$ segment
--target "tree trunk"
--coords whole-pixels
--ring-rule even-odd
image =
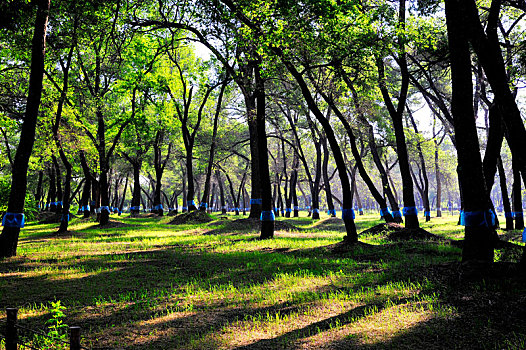
[[[500,155],[499,156],[497,161],[497,165],[499,174],[500,186],[501,190],[502,202],[503,207],[506,221],[506,230],[514,230],[514,226],[513,211],[512,213],[507,187],[505,170],[504,169]]]
[[[118,215],[120,216],[122,213],[126,196],[126,193],[128,185],[129,177],[128,179],[128,174],[126,174],[124,189],[123,188],[122,196],[118,209]]]
[[[138,160],[132,164],[133,170],[133,190],[132,199],[130,205],[130,213],[131,217],[136,216],[140,213],[141,197],[140,173],[142,165],[142,160]]]
[[[71,192],[72,170],[72,166],[61,147],[60,146],[59,150],[62,161],[66,169],[66,175],[65,179],[63,195],[62,200],[62,209],[60,221],[60,226],[57,233],[67,232],[70,218],[70,196]]]
[[[437,212],[436,217],[442,217],[442,211],[441,207],[442,197],[442,188],[440,168],[439,161],[439,143],[436,138],[434,131],[435,121],[436,123],[436,118],[434,118],[433,126],[434,144],[434,164],[435,168],[436,190],[436,194]]]
[[[259,145],[257,125],[257,117],[256,98],[252,96],[245,96],[245,102],[247,113],[247,118],[249,127],[251,162],[251,188],[250,211],[249,218],[259,218],[261,213],[262,200],[260,172],[259,168],[260,164],[258,147]]]
[[[186,151],[186,173],[187,183],[186,202],[186,206],[188,211],[192,211],[197,210],[194,199],[195,195],[195,189],[193,173],[193,147],[189,147]]]
[[[426,222],[430,221],[431,216],[431,212],[429,200],[429,183],[424,156],[420,143],[417,143],[417,147],[420,164],[421,175],[423,180],[423,184],[421,196],[422,196],[424,209],[424,215],[426,219]],[[420,135],[415,121],[411,110],[407,106],[408,115],[416,135]],[[437,208],[440,206],[437,204]]]
[[[314,180],[312,184],[310,184],[311,192],[311,211],[313,220],[317,220],[320,218],[319,205],[319,191],[320,183],[322,175],[322,167],[321,144],[319,136],[320,134],[318,129],[310,117],[308,113],[306,113],[307,120],[309,125],[316,152],[316,158],[315,175]]]
[[[56,198],[57,194],[56,193],[56,185],[55,168],[53,164],[49,172],[49,183],[48,197],[48,201],[50,201],[49,208],[50,212],[56,212]]]
[[[307,103],[310,110],[315,116],[322,126],[324,130],[332,151],[333,155],[341,182],[343,199],[342,216],[346,228],[347,236],[343,239],[349,243],[354,243],[358,241],[358,238],[355,224],[350,192],[351,188],[347,174],[346,167],[342,153],[332,128],[329,122],[321,112],[310,92],[309,88],[300,72],[288,61],[284,59],[282,53],[278,52],[281,56],[285,65],[298,84]]]
[[[214,160],[216,144],[218,125],[221,108],[222,101],[224,92],[226,87],[228,83],[228,80],[225,80],[222,85],[219,94],[217,101],[215,113],[214,117],[213,128],[212,140],[211,142],[209,156],[207,169],[204,187],[203,194],[199,209],[202,211],[206,211],[209,203],[208,204],[209,197],[211,177],[212,177],[212,171]]]
[[[336,217],[336,212],[334,206],[328,171],[329,151],[327,146],[327,142],[326,136],[322,133],[320,138],[320,142],[323,148],[323,153],[324,153],[323,157],[322,174],[323,175],[324,187],[326,195],[326,200],[328,209],[327,214],[331,217]],[[327,116],[327,120],[329,120],[329,116]]]
[[[37,204],[37,208],[40,210],[43,206],[42,202],[43,192],[43,172],[41,169],[38,173],[37,190],[36,188],[35,200]]]
[[[465,221],[465,237],[462,254],[462,261],[483,261],[489,263],[493,262],[494,251],[493,246],[494,229],[491,220],[491,214],[484,177],[473,108],[473,92],[471,68],[471,61],[464,14],[461,10],[461,3],[466,0],[447,0],[445,4],[445,9],[451,62],[452,94],[451,109],[454,120],[455,137],[457,144],[458,166],[458,175]]]
[[[264,81],[260,74],[260,68],[257,64],[254,70],[256,85],[256,99],[257,103],[256,114],[257,145],[259,178],[260,183],[261,207],[260,222],[261,220],[261,230],[260,239],[266,239],[273,238],[274,234],[274,222],[275,218],[272,209],[272,198],[270,174],[269,170],[267,138],[265,127],[265,106],[266,101]],[[252,212],[249,216],[253,217]],[[254,183],[251,184],[254,188]]]
[[[216,170],[215,172],[217,181],[218,183],[220,193],[221,213],[223,214],[227,214],[227,210],[224,192],[224,188],[222,179],[221,178],[219,170]]]
[[[514,160],[512,165],[513,173],[513,182],[512,197],[513,201],[512,202],[514,214],[515,222],[515,230],[520,230],[524,229],[524,222],[522,206],[522,201],[521,180],[519,168],[518,164]]]
[[[63,197],[62,182],[61,169],[56,157],[52,154],[52,159],[55,170],[56,180],[56,199],[57,197],[55,212],[59,215],[61,214],[63,203],[62,199]]]
[[[407,65],[404,39],[401,34],[398,39],[398,63],[400,67],[401,77],[401,85],[399,93],[397,107],[395,108],[393,104],[386,85],[383,59],[379,57],[376,60],[378,71],[379,81],[379,85],[382,96],[392,120],[396,141],[396,150],[398,157],[399,167],[402,179],[402,187],[404,206],[405,228],[418,228],[419,226],[417,211],[415,204],[413,184],[411,175],[403,126],[403,112],[405,108],[409,83],[409,75]],[[402,29],[405,29],[406,4],[404,0],[400,0],[399,13],[399,24]]]
[[[368,122],[367,118],[363,115],[357,93],[352,82],[340,66],[338,67],[346,84],[349,88],[353,96],[353,101],[359,120],[366,128],[367,136],[369,146],[373,160],[380,174],[383,190],[387,197],[391,206],[393,218],[393,222],[402,223],[402,216],[399,208],[395,189],[390,186],[388,172],[382,163],[380,157],[374,136],[374,131],[372,125]],[[367,186],[371,189],[370,185]]]
[[[24,208],[27,185],[27,174],[29,159],[32,152],[34,141],[39,108],[41,99],[43,80],[46,34],[50,2],[49,0],[41,0],[37,2],[38,6],[35,22],[32,42],[30,76],[28,95],[25,114],[20,137],[20,141],[17,148],[12,171],[12,179],[7,211],[4,215],[3,222],[4,227],[0,236],[0,257],[10,257],[16,255],[20,230],[24,225]]]

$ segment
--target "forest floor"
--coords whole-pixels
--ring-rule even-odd
[[[258,222],[230,215],[210,216],[211,221],[169,216],[132,218],[112,215],[112,225],[104,229],[91,221],[74,218],[67,233],[55,235],[57,224],[28,224],[21,234],[17,256],[0,261],[0,324],[5,320],[5,307],[19,307],[19,325],[53,334],[53,326],[62,332],[62,325],[81,326],[83,347],[95,349],[436,349],[526,349],[526,281],[515,265],[521,251],[496,251],[496,265],[483,272],[460,264],[461,250],[449,241],[463,239],[463,228],[456,225],[457,216],[447,216],[420,223],[423,228],[440,239],[427,239],[419,235],[399,237],[381,223],[377,213],[356,217],[360,243],[352,246],[342,245],[343,221],[325,216],[314,222],[302,211],[299,218],[278,218],[275,239],[258,241]],[[520,231],[498,232],[508,240],[519,241]],[[27,335],[24,341],[45,347],[44,338]],[[56,341],[49,349],[60,349]],[[64,307],[61,315],[57,301]]]

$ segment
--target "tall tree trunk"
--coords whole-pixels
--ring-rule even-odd
[[[499,155],[498,159],[497,164],[499,175],[500,184],[502,200],[502,203],[505,215],[506,223],[506,230],[514,230],[514,226],[513,211],[512,213],[507,187],[505,170],[504,169],[500,155]]]
[[[319,191],[320,183],[322,175],[322,168],[321,143],[319,137],[320,133],[318,129],[310,117],[308,113],[306,113],[307,120],[309,125],[316,152],[316,156],[315,175],[314,180],[312,184],[310,184],[311,192],[311,211],[313,220],[317,220],[320,218],[319,205]]]
[[[409,83],[409,76],[406,57],[405,46],[405,39],[400,35],[398,39],[398,62],[400,67],[401,77],[401,85],[399,94],[397,107],[395,108],[388,91],[385,76],[383,59],[379,57],[376,60],[378,71],[379,81],[379,85],[382,96],[392,120],[396,141],[396,149],[402,181],[402,188],[404,205],[405,227],[410,228],[418,228],[419,226],[417,211],[415,204],[413,184],[411,175],[403,126],[403,113],[405,108]],[[404,0],[400,0],[399,11],[399,24],[401,29],[405,29],[406,4]]]
[[[82,193],[81,202],[83,214],[83,218],[89,218],[91,213],[90,210],[90,200],[93,178],[86,161],[84,152],[82,150],[79,155],[80,160],[84,175],[85,179],[84,188]]]
[[[42,206],[43,192],[43,172],[41,169],[38,173],[37,190],[36,188],[35,200],[37,204],[37,207],[39,210],[42,209],[43,205]]]
[[[128,175],[130,174],[126,174],[124,189],[123,190],[121,200],[118,209],[118,215],[120,216],[122,213],[126,196],[126,193],[128,185],[129,180]]]
[[[273,238],[274,234],[274,224],[275,218],[272,209],[272,196],[268,157],[267,137],[265,129],[266,99],[265,92],[264,81],[260,74],[260,69],[259,64],[254,68],[254,73],[256,84],[256,118],[257,140],[259,169],[260,191],[262,201],[260,221],[261,221],[261,230],[260,239],[266,239]]]
[[[29,159],[32,152],[34,141],[38,114],[41,98],[43,82],[46,34],[50,2],[49,0],[42,0],[37,1],[38,7],[35,22],[32,42],[30,76],[28,95],[25,114],[20,137],[20,141],[16,152],[12,172],[12,179],[7,211],[4,215],[3,222],[4,227],[0,236],[0,257],[8,257],[16,255],[20,230],[24,225],[24,208],[27,185],[27,174]]]
[[[215,173],[219,188],[220,193],[221,213],[223,214],[227,214],[227,210],[224,192],[224,187],[223,182],[221,178],[219,170],[216,170]]]
[[[64,184],[64,188],[62,200],[62,208],[60,222],[60,226],[57,233],[65,232],[68,230],[68,226],[70,218],[70,196],[71,192],[72,170],[72,166],[61,147],[59,150],[61,158],[66,170],[66,175]]]
[[[379,205],[381,217],[387,222],[393,222],[394,220],[392,215],[387,208],[387,204],[383,196],[379,193],[367,172],[364,165],[356,143],[356,138],[350,125],[347,119],[337,107],[333,99],[322,90],[318,89],[318,92],[336,115],[343,125],[349,139],[350,140],[351,152],[354,158],[360,175],[374,198]],[[345,212],[354,217],[354,212],[352,209],[352,194],[346,170],[345,173],[339,173],[346,168],[345,162],[342,155],[342,162],[339,166],[337,162],[336,163],[340,179],[340,180],[346,182],[345,186],[342,186],[343,203],[348,203],[349,207]],[[332,151],[336,161],[335,151],[328,133],[325,127],[324,128]],[[348,218],[349,225],[353,225],[348,228],[355,230],[354,221],[353,219],[352,224]],[[295,68],[289,63],[290,68],[286,67],[290,70]],[[303,79],[301,75],[296,71],[300,77],[296,78],[297,82],[299,78]],[[314,108],[318,109],[315,102],[313,102]],[[346,192],[346,187],[349,184],[348,192]],[[321,119],[317,115],[318,122]],[[313,81],[313,77],[308,77]],[[342,210],[347,208],[343,206]],[[310,104],[308,108],[312,108]],[[299,83],[300,87],[303,84]],[[308,87],[305,88],[308,92]],[[331,133],[333,133],[331,127]]]
[[[463,0],[447,0],[445,4],[445,9],[451,62],[452,94],[451,109],[454,120],[455,139],[457,143],[458,167],[458,175],[465,218],[465,237],[462,255],[462,261],[482,261],[492,263],[494,254],[493,245],[494,230],[492,221],[488,195],[485,185],[484,177],[473,108],[473,91],[471,69],[471,61],[464,14],[461,8]]]
[[[228,84],[228,80],[225,79],[221,87],[217,101],[213,125],[213,130],[212,139],[210,147],[208,163],[205,181],[202,200],[201,201],[199,210],[206,211],[208,206],[208,202],[210,193],[210,185],[212,174],[215,153],[218,125],[222,102],[223,96],[225,89]]]
[[[186,173],[187,183],[186,202],[186,206],[188,211],[198,210],[197,209],[194,199],[195,195],[195,190],[193,170],[193,147],[186,149]]]
[[[182,211],[183,213],[188,211],[187,196],[187,195],[186,175],[183,170],[182,183],[182,198],[183,202],[182,207]]]
[[[342,218],[346,228],[347,236],[343,239],[349,243],[354,243],[358,241],[358,237],[354,220],[354,212],[352,208],[352,204],[350,192],[351,188],[347,174],[345,162],[338,142],[334,134],[332,127],[329,122],[321,112],[318,107],[310,91],[308,86],[303,77],[293,64],[283,58],[283,54],[278,51],[285,65],[300,87],[302,93],[310,110],[314,115],[320,124],[321,124],[331,148],[341,182],[343,199],[342,212]],[[336,111],[332,104],[331,108]]]
[[[210,205],[209,212],[214,212],[216,209],[217,211],[217,206],[215,205],[216,197],[215,199],[216,191],[216,183],[213,183],[212,186],[210,202]]]
[[[56,190],[56,199],[57,199],[55,208],[55,212],[58,216],[61,213],[63,204],[62,199],[63,197],[62,184],[61,169],[56,157],[52,154],[52,159],[55,170]]]
[[[48,197],[48,201],[50,201],[49,208],[49,209],[52,213],[56,211],[56,184],[55,169],[54,164],[49,171],[49,184]]]
[[[245,104],[247,112],[247,118],[249,127],[251,162],[251,188],[250,211],[249,218],[259,218],[261,213],[262,199],[261,188],[259,152],[259,145],[257,125],[257,119],[256,100],[255,96],[245,96]]]
[[[394,222],[399,223],[403,221],[397,199],[395,188],[390,186],[390,181],[388,174],[388,169],[383,166],[376,143],[374,135],[374,131],[372,126],[363,114],[358,95],[351,80],[349,79],[348,75],[344,72],[342,67],[338,67],[339,70],[346,84],[351,91],[356,112],[360,123],[364,125],[366,130],[368,143],[374,162],[379,172],[382,183],[383,190],[390,204]]]
[[[133,171],[133,190],[132,199],[130,205],[130,216],[136,216],[140,213],[141,197],[140,173],[142,165],[142,160],[138,160],[132,163]]]
[[[513,199],[512,203],[514,212],[515,224],[515,229],[520,230],[524,229],[524,223],[522,203],[521,178],[518,164],[514,160],[512,165],[513,173],[513,182],[512,199]]]
[[[431,212],[429,200],[429,182],[427,174],[426,166],[422,148],[419,142],[417,142],[417,149],[420,162],[420,166],[421,174],[423,181],[422,191],[421,195],[423,200],[424,211],[424,215],[426,219],[426,222],[430,220],[431,216]],[[420,134],[415,121],[412,112],[407,105],[408,116],[409,114],[409,119],[413,127],[415,134],[420,135]],[[437,204],[437,208],[440,206]]]
[[[324,154],[323,159],[322,172],[324,184],[323,184],[325,191],[326,195],[326,199],[328,210],[327,214],[331,217],[336,217],[336,212],[334,206],[333,199],[328,172],[329,150],[328,151],[326,136],[322,133],[320,138],[320,142],[323,148],[323,152]]]
[[[439,146],[440,144],[437,139],[437,136],[434,131],[436,122],[436,118],[433,119],[433,125],[434,147],[434,165],[435,169],[436,189],[436,194],[437,212],[436,217],[442,217],[442,211],[441,207],[442,199],[442,189],[441,176],[439,158]],[[445,136],[445,132],[442,139],[442,141]]]

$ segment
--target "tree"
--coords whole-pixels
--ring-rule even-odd
[[[8,257],[16,255],[19,234],[20,228],[24,226],[24,207],[27,184],[27,173],[29,158],[31,154],[34,142],[37,119],[41,99],[44,70],[44,63],[46,43],[47,21],[48,23],[50,0],[41,0],[37,2],[37,11],[34,28],[31,51],[31,69],[26,108],[21,134],[20,142],[17,148],[13,164],[11,188],[7,211],[3,219],[3,223],[4,227],[0,236],[0,257]]]

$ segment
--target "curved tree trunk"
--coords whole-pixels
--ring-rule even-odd
[[[329,122],[321,112],[318,107],[303,77],[291,63],[284,59],[282,53],[278,51],[285,65],[298,84],[306,101],[309,108],[320,123],[324,130],[331,148],[339,175],[342,187],[343,203],[343,212],[342,217],[346,228],[347,236],[344,238],[346,242],[353,243],[357,242],[358,238],[354,218],[350,193],[351,189],[343,156],[337,140],[335,136],[332,128]]]

